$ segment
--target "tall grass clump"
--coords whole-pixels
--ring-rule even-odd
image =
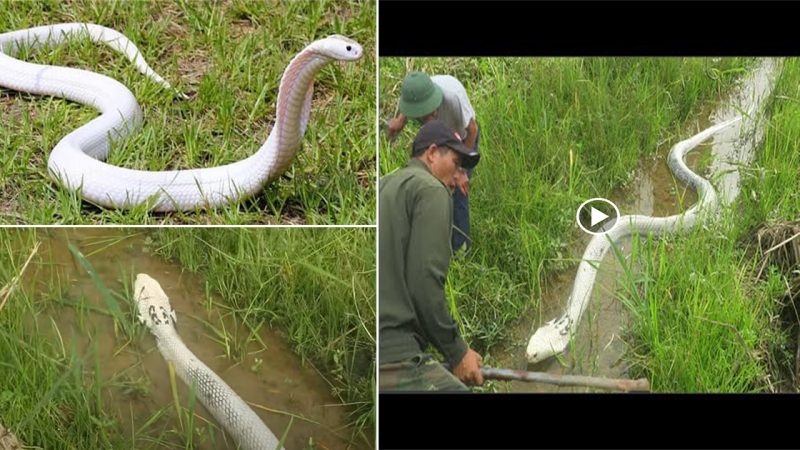
[[[635,240],[622,288],[617,294],[626,307],[629,317],[627,358],[630,362],[631,377],[649,377],[653,391],[672,392],[752,392],[764,389],[767,384],[766,361],[761,350],[763,343],[774,335],[769,328],[770,296],[774,293],[771,286],[754,284],[750,279],[756,261],[744,253],[730,236],[730,230],[718,227],[711,229],[696,228],[689,235],[674,239],[647,238],[641,244]]]
[[[468,336],[477,340],[479,350],[486,351],[505,337],[510,323],[535,305],[548,274],[576,263],[570,259],[568,249],[575,239],[575,210],[586,198],[605,197],[631,180],[640,160],[694,132],[697,115],[724,94],[751,61],[737,58],[711,59],[647,58],[555,58],[385,59],[381,59],[380,88],[380,109],[382,121],[395,115],[402,81],[408,70],[421,70],[430,74],[451,74],[465,84],[480,125],[482,159],[475,172],[470,189],[470,207],[473,249],[452,268],[461,285],[453,284],[459,306],[466,305],[471,319],[465,328]],[[382,132],[380,155],[381,175],[404,165],[417,127],[411,123],[392,145]],[[482,308],[470,308],[469,303],[484,301]]]
[[[259,2],[238,0],[227,2],[100,2],[20,1],[0,0],[0,32],[64,22],[91,22],[112,28],[126,35],[136,44],[151,67],[181,91],[193,94],[191,100],[181,100],[138,72],[128,60],[104,46],[77,38],[61,45],[24,50],[19,59],[40,64],[76,67],[107,75],[128,87],[143,108],[144,126],[128,139],[113,145],[107,162],[119,166],[150,171],[210,167],[231,163],[252,155],[262,145],[275,122],[277,94],[281,76],[290,59],[312,41],[332,34],[347,35],[363,45],[365,57],[354,63],[328,65],[317,78],[309,123],[300,151],[290,169],[251,198],[216,210],[155,214],[142,207],[121,211],[98,208],[61,188],[49,178],[45,163],[59,139],[99,115],[93,108],[61,99],[17,93],[0,89],[0,194],[0,223],[124,224],[245,224],[260,223],[369,224],[375,222],[375,29],[376,7],[374,2]]]
[[[36,246],[37,236],[32,229],[7,229],[0,229],[0,300],[6,299],[0,313],[0,418],[4,426],[16,434],[23,444],[36,445],[45,448],[118,448],[124,445],[116,428],[115,420],[104,411],[101,390],[107,383],[96,370],[96,352],[91,351],[83,356],[68,342],[51,339],[52,331],[40,329],[35,319],[44,304],[60,299],[63,295],[63,281],[56,278],[36,280],[51,286],[49,291],[35,295],[30,292],[26,276],[18,278],[30,251]],[[36,254],[26,275],[30,275],[40,255]]]
[[[746,211],[753,217],[749,222],[752,228],[761,224],[772,225],[787,221],[800,221],[800,151],[800,60],[792,58],[785,61],[781,78],[778,82],[772,108],[772,119],[765,135],[763,148],[757,159],[757,163],[746,180],[742,210]],[[797,305],[785,300],[797,295],[796,291],[792,292],[791,283],[797,280],[797,270],[793,273],[782,272],[776,267],[768,268],[764,284],[776,286],[770,309],[773,315],[772,329],[781,335],[764,343],[772,362],[773,372],[778,372],[787,367],[794,373],[794,386],[797,390],[797,335],[789,333],[793,326],[786,326],[778,319],[787,310],[794,312]],[[783,374],[772,373],[777,379]],[[789,314],[795,319],[797,314]]]
[[[242,319],[256,323],[265,320],[282,330],[297,353],[320,370],[337,396],[353,407],[353,421],[360,432],[369,434],[375,420],[374,398],[375,352],[375,237],[373,229],[363,228],[338,229],[324,228],[271,229],[266,228],[186,229],[177,230],[162,228],[155,233],[153,246],[159,254],[175,259],[188,270],[202,274],[206,281],[208,291],[220,296]]]

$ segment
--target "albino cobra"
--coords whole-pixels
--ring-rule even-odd
[[[176,314],[170,305],[169,300],[157,281],[145,274],[138,274],[134,284],[134,294],[138,312],[138,318],[150,331],[155,337],[159,351],[167,362],[173,364],[176,373],[190,387],[195,386],[197,398],[234,439],[241,449],[275,449],[280,442],[255,413],[221,378],[195,356],[185,345],[176,331]]]
[[[314,76],[328,63],[335,60],[351,61],[359,59],[364,52],[359,44],[343,36],[333,35],[313,42],[293,58],[284,72],[280,83],[275,124],[266,141],[256,153],[245,159],[223,166],[191,170],[153,171],[130,170],[104,163],[110,148],[110,141],[123,139],[142,125],[142,111],[132,93],[118,81],[96,73],[71,68],[32,64],[13,58],[21,45],[37,47],[47,42],[58,43],[74,35],[87,36],[95,42],[101,42],[122,53],[145,75],[170,90],[171,85],[150,68],[135,45],[121,33],[99,25],[82,23],[67,23],[32,28],[0,34],[0,86],[18,91],[66,98],[98,109],[103,114],[64,137],[51,152],[48,163],[49,172],[56,181],[71,191],[78,191],[86,200],[104,207],[126,209],[145,203],[155,211],[190,210],[198,208],[213,208],[253,195],[266,183],[274,179],[287,169],[300,145],[310,115]]]
[[[698,220],[717,212],[718,201],[716,192],[710,182],[690,170],[684,160],[685,155],[702,142],[718,132],[742,119],[741,115],[733,119],[708,128],[689,138],[676,144],[671,150],[668,157],[668,164],[673,174],[684,183],[697,191],[699,199],[695,205],[684,213],[665,217],[654,217],[638,215],[628,215],[620,217],[613,228],[606,234],[593,236],[582,257],[565,312],[562,316],[546,323],[533,334],[528,343],[526,354],[529,363],[537,363],[564,351],[567,347],[588,305],[597,272],[597,266],[615,242],[636,232],[644,234],[664,235],[670,233],[678,233],[691,228]]]

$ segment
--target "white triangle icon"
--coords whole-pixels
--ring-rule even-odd
[[[593,227],[604,220],[609,217],[609,216],[593,207],[591,207],[591,223],[590,227]]]

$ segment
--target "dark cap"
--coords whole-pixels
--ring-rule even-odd
[[[461,157],[461,166],[466,169],[472,169],[479,161],[480,157],[479,153],[465,145],[460,135],[442,122],[438,120],[433,120],[422,126],[417,134],[413,143],[413,154],[417,155],[427,149],[433,144],[440,146],[445,146],[459,153]]]

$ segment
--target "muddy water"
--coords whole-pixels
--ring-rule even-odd
[[[139,448],[183,447],[187,415],[178,420],[173,399],[168,367],[147,330],[138,324],[132,340],[112,320],[100,291],[68,249],[68,241],[76,246],[90,261],[100,278],[110,290],[123,295],[118,300],[123,311],[131,320],[130,287],[137,273],[147,273],[160,283],[176,312],[178,333],[192,352],[218,374],[248,403],[280,439],[290,422],[288,415],[265,410],[253,405],[293,414],[315,422],[294,418],[285,444],[288,449],[308,448],[311,443],[317,448],[330,449],[353,448],[345,438],[351,434],[345,426],[347,410],[330,394],[330,387],[309,364],[304,365],[292,352],[283,338],[265,325],[253,330],[236,320],[215,295],[205,292],[204,279],[147,252],[145,230],[102,228],[37,230],[43,242],[40,260],[30,279],[39,281],[38,290],[51,289],[53,276],[68,287],[61,302],[52,301],[30,326],[37,327],[39,333],[52,336],[56,347],[75,348],[91,367],[98,366],[101,373],[105,406],[112,416],[116,416],[125,436],[137,436],[131,446]],[[201,429],[193,438],[194,448],[209,449],[235,448],[233,441],[223,433],[211,415],[196,401],[194,427]],[[176,378],[181,406],[188,407],[190,392],[183,382]]]
[[[710,126],[729,120],[744,111],[748,113],[743,121],[726,129],[687,155],[686,160],[689,168],[708,177],[717,189],[723,205],[732,202],[738,194],[739,169],[750,164],[763,136],[764,110],[781,63],[771,59],[763,59],[727,100],[714,111],[701,113],[697,125],[685,133],[687,137]],[[617,298],[618,282],[623,275],[623,268],[614,253],[610,252],[600,265],[589,305],[580,325],[573,344],[564,355],[533,365],[528,365],[525,356],[525,345],[516,346],[507,358],[500,359],[498,365],[557,374],[578,374],[616,378],[629,377],[623,358],[626,347],[623,337],[626,321],[624,307]],[[641,159],[635,180],[628,186],[613,193],[609,198],[619,206],[621,215],[632,214],[663,216],[679,214],[697,202],[697,194],[674,178],[666,163],[666,157],[675,142],[659,147],[656,157]],[[539,316],[533,323],[527,322],[519,324],[512,333],[516,342],[527,344],[528,339],[539,325],[561,315],[572,288],[575,272],[575,268],[554,274],[544,285]],[[506,389],[515,392],[588,392],[589,388],[565,387],[511,381]],[[569,254],[578,262],[592,236],[576,232]],[[623,255],[627,255],[632,244],[630,239],[623,239],[618,244]]]

